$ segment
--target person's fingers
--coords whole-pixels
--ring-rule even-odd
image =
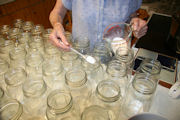
[[[137,31],[138,29],[139,24],[138,20],[139,22],[138,18],[133,18],[131,22],[133,31]]]

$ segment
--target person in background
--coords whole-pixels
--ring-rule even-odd
[[[72,32],[73,38],[76,38],[80,36],[83,37],[87,37],[90,41],[90,46],[91,48],[97,43],[95,42],[100,42],[102,39],[103,33],[105,28],[110,24],[120,22],[127,22],[129,21],[132,25],[133,30],[134,32],[133,33],[136,38],[139,38],[145,35],[147,31],[148,27],[147,26],[146,21],[143,20],[137,17],[136,12],[140,7],[142,2],[142,0],[57,0],[55,6],[51,12],[49,18],[51,23],[53,27],[53,31],[50,35],[50,41],[56,46],[64,50],[68,50],[70,46],[70,44],[68,43],[64,33],[65,33],[62,23],[67,10],[72,10]]]

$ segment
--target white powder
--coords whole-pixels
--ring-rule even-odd
[[[86,61],[92,64],[94,64],[96,62],[95,58],[91,56],[87,56]]]
[[[119,37],[115,37],[115,39],[114,37],[111,43],[111,46],[114,53],[116,53],[116,51],[119,47],[123,47],[127,48],[128,47],[127,43],[125,39]]]

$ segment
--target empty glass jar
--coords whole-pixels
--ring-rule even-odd
[[[20,42],[18,41],[21,33],[23,31],[19,28],[12,28],[11,30],[10,28],[9,39],[15,42],[16,43]]]
[[[34,25],[31,21],[25,21],[22,26],[23,32],[26,32],[31,33],[32,29],[33,29]]]
[[[5,81],[7,85],[6,89],[7,93],[8,96],[14,99],[16,99],[21,102],[23,101],[22,85],[23,83],[26,79],[26,71],[25,73],[24,69],[20,68],[12,68],[8,70],[5,74]]]
[[[115,82],[110,80],[104,80],[100,82],[99,82],[96,88],[96,90],[93,94],[91,98],[92,104],[94,105],[98,105],[107,109],[109,114],[110,114],[111,119],[114,120],[118,119],[118,116],[120,112],[122,100],[121,102],[121,93],[119,85]]]
[[[70,90],[71,93],[73,97],[77,102],[80,107],[80,112],[82,112],[84,108],[88,106],[88,102],[90,95],[91,97],[92,91],[92,87],[89,80],[87,78],[86,72],[84,70],[80,69],[75,69],[74,67],[74,69],[67,71],[65,75],[65,81],[66,85]]]
[[[152,100],[156,87],[156,82],[152,79],[154,79],[153,76],[146,77],[146,74],[144,73],[139,73],[141,74],[136,74],[131,85],[129,85],[129,86],[124,99],[123,101],[122,108],[123,113],[127,118],[139,113],[144,112],[148,112],[150,108]]]
[[[6,61],[1,58],[0,59],[0,67],[1,65],[0,70],[0,86],[5,92],[6,90],[6,85],[4,77],[4,74],[8,71],[9,67],[9,65]]]
[[[23,20],[21,19],[15,19],[13,22],[13,26],[14,28],[18,28],[21,29],[23,24]]]
[[[47,85],[50,90],[58,89],[62,87],[64,84],[64,74],[62,65],[59,59],[55,58],[51,58],[51,59],[48,60],[48,59],[43,62],[43,78]]]
[[[42,38],[44,31],[44,27],[42,25],[38,24],[36,26],[35,24],[32,30],[32,36],[41,36]]]
[[[65,90],[56,90],[52,91],[48,96],[47,101],[47,106],[46,115],[48,120],[80,120],[80,115],[79,111],[78,106],[73,99],[70,92]]]
[[[42,117],[42,119],[45,115],[46,105],[46,97],[47,99],[46,90],[47,88],[45,83],[41,78],[35,77],[29,77],[23,84],[24,103],[24,108],[25,114],[26,112],[29,116],[30,114],[32,118],[35,117]]]
[[[10,27],[9,25],[2,25],[0,29],[0,32],[2,36],[5,40],[8,40],[9,39]]]
[[[43,56],[44,54],[44,44],[43,40],[41,36],[33,36],[31,40],[30,42],[29,40],[29,49],[37,49]]]
[[[22,103],[20,103],[16,100],[13,99],[9,99],[0,104],[0,113],[1,117],[0,115],[1,120],[18,120],[21,116],[23,112],[23,108],[21,104]]]
[[[27,32],[23,32],[20,34],[19,40],[19,44],[17,45],[22,46],[24,47],[22,48],[26,48],[24,49],[28,52],[29,47],[28,43],[31,39],[31,34]]]
[[[121,91],[123,97],[124,95],[126,90],[126,86],[127,87],[129,83],[127,73],[127,68],[125,63],[121,62],[118,60],[112,60],[108,63],[106,71],[107,75],[107,78],[114,81],[119,84]]]

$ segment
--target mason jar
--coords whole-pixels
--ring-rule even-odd
[[[76,101],[80,107],[80,112],[81,114],[85,107],[86,107],[90,104],[88,102],[90,95],[91,97],[92,91],[92,87],[90,82],[87,78],[86,72],[84,70],[80,69],[73,68],[75,69],[70,70],[65,73],[65,83],[67,87],[67,89],[68,87],[70,91],[72,95],[72,96]]]
[[[146,76],[152,75],[156,78],[157,79],[155,79],[157,83],[158,81],[160,76],[161,68],[161,63],[157,60],[149,59],[147,58],[143,60],[139,67],[136,71],[136,73],[145,73],[148,75]]]
[[[34,25],[34,26],[32,30],[32,36],[39,36],[43,37],[44,29],[44,28],[41,24],[38,24]]]
[[[105,42],[97,42],[94,47],[93,51],[93,55],[99,57],[99,58],[101,62],[101,63],[106,64],[112,59],[112,54],[109,48],[108,49],[108,44]]]
[[[31,40],[30,42],[29,40],[29,48],[32,49],[37,49],[43,56],[44,54],[44,44],[43,40],[41,36],[33,36]]]
[[[26,56],[26,62],[25,60],[26,64],[26,70],[27,74],[32,76],[35,75],[35,76],[38,75],[38,76],[42,76],[42,68],[43,58],[40,52],[36,49],[29,49],[29,51]]]
[[[50,90],[59,89],[64,85],[64,72],[63,67],[60,61],[61,60],[59,60],[56,58],[52,58],[50,59],[48,61],[48,59],[43,62],[43,78],[45,82]]]
[[[51,44],[49,40],[49,36],[53,30],[52,28],[49,28],[45,29],[45,30],[43,34],[43,38],[45,45],[47,44]]]
[[[31,33],[32,29],[33,29],[34,25],[32,21],[25,21],[22,26],[23,32],[26,32]]]
[[[21,116],[23,112],[23,108],[21,103],[18,101],[14,99],[9,99],[5,101],[0,104],[0,110],[1,120],[18,120]]]
[[[90,45],[89,47],[90,42],[88,38],[84,37],[78,37],[74,39],[73,38],[73,43],[72,43],[74,48],[80,52],[80,53],[85,54],[89,53],[90,49]]]
[[[104,108],[100,106],[96,105],[92,105],[92,106],[87,107],[83,112],[81,116],[81,120],[97,120],[95,119],[100,120],[111,120],[109,115],[108,110],[107,110]]]
[[[71,41],[72,43],[72,36],[71,32],[65,31],[65,36],[68,42],[70,42]]]
[[[13,26],[14,28],[18,28],[21,29],[23,25],[23,20],[21,19],[15,19],[13,22]]]
[[[116,82],[120,87],[122,96],[124,97],[125,92],[127,87],[129,83],[127,73],[127,68],[125,63],[121,62],[118,60],[111,60],[108,64],[106,69],[107,77],[109,80],[112,80]]]
[[[120,61],[125,63],[127,67],[127,73],[129,80],[131,77],[134,64],[134,53],[132,49],[124,47],[119,47],[116,51],[115,58],[119,60]]]
[[[43,78],[37,77],[28,77],[28,78],[23,84],[24,103],[24,111],[27,115],[31,115],[31,118],[39,117],[41,118],[45,117],[46,103],[47,94],[46,93],[47,88],[45,82],[41,79]]]
[[[81,60],[80,60],[78,55],[75,53],[70,51],[68,52],[62,52],[61,59],[62,64],[65,71],[67,71],[73,68],[79,67],[81,63]]]
[[[16,68],[17,67],[22,67],[24,70],[26,65],[25,64],[25,60],[26,52],[24,48],[18,46],[16,47],[10,51],[9,55],[10,57],[10,67]]]
[[[8,25],[2,25],[0,29],[0,32],[4,39],[7,40],[9,39],[9,35],[11,27]]]
[[[9,39],[13,41],[17,44],[18,44],[20,35],[22,31],[20,28],[12,28],[11,30],[10,28]]]
[[[22,85],[23,83],[26,79],[26,73],[23,68],[12,68],[8,70],[5,74],[5,81],[7,85],[6,89],[7,93],[8,96],[14,99],[16,99],[21,102],[23,101]]]
[[[0,86],[5,92],[6,90],[6,85],[4,77],[4,74],[8,71],[9,67],[9,65],[4,59],[0,58]]]
[[[94,90],[98,82],[104,79],[104,71],[102,66],[99,60],[100,59],[98,59],[94,57],[96,60],[97,61],[93,64],[92,64],[88,62],[84,59],[82,59],[81,66],[83,70],[87,73],[87,78],[91,81],[93,89]]]
[[[73,97],[72,97],[70,92],[66,90],[55,90],[51,92],[48,96],[47,101],[47,105],[46,116],[48,120],[80,120],[80,115],[79,111],[78,106],[73,99]]]
[[[122,107],[122,111],[125,116],[126,117],[128,118],[136,114],[144,112],[148,112],[151,106],[152,101],[154,93],[156,89],[156,82],[154,80],[153,76],[146,77],[146,74],[144,73],[139,73],[141,74],[136,74],[132,82],[133,83],[129,85],[124,99],[123,102]]]
[[[13,41],[9,40],[5,40],[4,43],[0,44],[0,57],[7,61],[9,64],[10,62],[9,52],[13,49],[15,44],[14,43]]]
[[[108,114],[109,113],[112,120],[114,120],[118,119],[121,108],[122,101],[121,98],[121,93],[119,85],[114,81],[110,80],[104,80],[100,82],[99,82],[91,98],[91,101],[93,105],[98,105],[102,107],[103,107],[108,110]]]
[[[24,47],[22,48],[26,48],[24,49],[28,52],[29,47],[28,42],[31,41],[31,34],[27,32],[22,32],[20,35],[19,40],[19,44],[17,45],[22,46]]]

